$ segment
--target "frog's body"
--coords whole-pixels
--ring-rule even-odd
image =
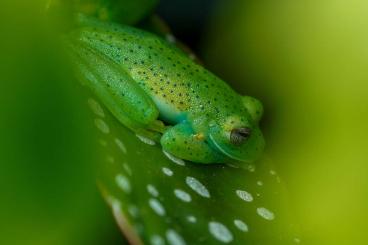
[[[151,137],[159,139],[164,150],[178,157],[200,163],[210,163],[227,162],[230,158],[242,161],[253,161],[262,152],[264,143],[261,133],[257,125],[262,113],[262,106],[258,101],[250,97],[241,96],[224,82],[201,66],[192,61],[187,55],[172,45],[154,35],[130,27],[111,24],[104,24],[86,19],[81,21],[85,25],[71,35],[71,39],[74,43],[74,50],[80,61],[79,65],[84,82],[92,88],[105,104],[121,122],[136,132]],[[252,131],[251,135],[245,135],[247,139],[239,144],[230,142],[230,134],[240,128],[246,128]],[[159,123],[158,119],[174,127],[167,127]]]

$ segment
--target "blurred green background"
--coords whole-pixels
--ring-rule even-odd
[[[203,1],[166,0],[159,3],[157,11],[172,28],[175,35],[194,49],[209,69],[224,79],[240,92],[260,98],[265,106],[265,117],[262,122],[267,142],[267,153],[274,162],[289,191],[290,202],[301,228],[303,244],[365,244],[367,240],[368,163],[367,159],[368,79],[368,3],[362,0],[278,1],[231,0]],[[45,13],[45,1],[2,0],[0,4],[0,165],[0,189],[1,193],[0,212],[0,244],[121,244],[125,243],[96,187],[95,166],[99,159],[93,127],[89,120],[81,93],[62,57],[62,53],[56,38],[56,27]]]

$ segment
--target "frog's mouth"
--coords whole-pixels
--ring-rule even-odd
[[[252,134],[247,140],[247,141],[240,145],[235,145],[231,143],[230,144],[229,135],[219,130],[214,129],[210,131],[209,138],[210,144],[214,146],[217,150],[226,156],[234,160],[240,161],[242,162],[251,163],[258,159],[262,153],[264,148],[265,143],[261,132],[258,128],[252,129]]]

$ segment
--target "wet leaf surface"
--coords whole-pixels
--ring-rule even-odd
[[[243,169],[222,165],[202,165],[182,161],[162,152],[160,145],[154,145],[142,137],[138,137],[122,125],[94,98],[90,97],[86,102],[92,111],[93,121],[100,135],[98,141],[102,158],[98,173],[98,184],[105,199],[112,209],[115,218],[120,227],[128,238],[134,244],[296,244],[300,242],[295,230],[287,203],[285,189],[283,184],[273,167],[271,161],[265,157],[258,162]]]

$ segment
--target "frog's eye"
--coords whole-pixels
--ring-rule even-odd
[[[230,142],[234,145],[240,145],[246,141],[249,137],[251,134],[251,129],[246,127],[244,128],[236,128],[231,131],[230,136]]]

